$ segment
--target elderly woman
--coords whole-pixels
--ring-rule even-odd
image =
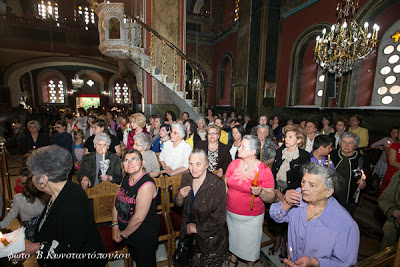
[[[337,172],[345,180],[341,181],[347,186],[343,189],[343,194],[338,195],[338,200],[349,212],[352,216],[354,214],[359,193],[358,192],[366,187],[366,182],[371,180],[370,164],[368,158],[358,152],[357,149],[360,142],[360,138],[357,134],[350,132],[343,132],[339,138],[340,149],[332,151],[330,155]],[[362,181],[362,171],[365,175],[366,181]]]
[[[181,184],[178,192],[175,196],[174,201],[177,206],[183,206],[182,224],[180,234],[180,240],[184,239],[185,235],[196,234],[197,250],[192,261],[191,266],[222,266],[227,263],[228,241],[228,231],[226,221],[226,190],[224,181],[217,176],[207,171],[208,161],[208,156],[204,150],[196,149],[190,154],[189,165],[189,169],[190,173],[183,175]]]
[[[197,143],[196,148],[201,149],[207,152],[209,164],[208,165],[208,170],[211,172],[218,172],[216,173],[220,178],[225,173],[231,161],[231,157],[228,146],[224,144],[219,141],[220,133],[220,128],[215,125],[211,125],[206,129],[207,135],[207,141],[201,141]]]
[[[20,142],[19,152],[22,154],[25,154],[32,150],[37,149],[44,146],[50,145],[50,141],[49,136],[45,134],[39,133],[40,127],[40,126],[39,122],[38,122],[34,120],[28,122],[27,126],[29,133],[29,134],[23,137]]]
[[[120,162],[119,157],[113,153],[111,153],[108,149],[111,143],[110,137],[105,133],[100,133],[95,136],[94,140],[94,144],[96,152],[85,155],[82,159],[82,164],[78,174],[77,178],[81,185],[84,190],[88,188],[97,185],[102,182],[109,181],[119,184],[122,178],[122,174]],[[103,161],[109,161],[108,167],[105,174],[101,174],[101,166]]]
[[[122,181],[120,189],[115,200],[112,216],[112,237],[114,241],[119,242],[123,239],[128,246],[129,252],[138,267],[156,267],[156,253],[160,224],[159,217],[157,213],[156,202],[157,191],[154,180],[143,170],[144,164],[142,154],[135,149],[127,151],[123,159],[123,166],[126,174]]]
[[[339,148],[339,140],[340,136],[343,132],[348,131],[349,127],[350,127],[348,122],[347,120],[342,118],[337,120],[335,125],[336,131],[335,133],[331,133],[329,136],[334,140],[333,147],[337,149]]]
[[[257,136],[260,141],[261,145],[260,158],[261,162],[265,163],[267,166],[273,164],[276,153],[275,144],[271,139],[267,138],[268,137],[269,127],[265,125],[258,125],[257,128]]]
[[[238,149],[245,133],[245,129],[241,126],[239,125],[237,125],[232,128],[232,139],[228,144],[228,148],[230,148],[229,150],[232,160],[234,160],[238,158]]]
[[[341,205],[336,200],[332,195],[338,182],[338,178],[332,170],[314,163],[310,163],[304,166],[304,175],[301,182],[301,190],[288,190],[282,201],[271,205],[270,214],[271,218],[278,223],[289,223],[287,248],[292,250],[290,263],[286,258],[284,262],[290,266],[341,266],[345,267],[353,265],[357,262],[360,234],[357,224]]]
[[[248,266],[254,266],[254,262],[259,258],[265,207],[263,202],[270,203],[275,199],[274,190],[274,183],[273,176],[269,167],[259,161],[257,156],[259,153],[261,145],[259,140],[255,136],[245,135],[239,148],[239,158],[231,162],[226,173],[227,193],[227,221],[229,232],[229,249],[232,253],[230,260],[230,266],[237,266],[239,257],[247,262]],[[252,193],[255,196],[253,209],[251,209],[252,197]],[[254,180],[257,175],[257,186],[254,185]]]
[[[72,152],[72,136],[67,131],[67,125],[65,121],[61,120],[60,120],[56,122],[55,127],[56,133],[52,136],[51,140],[51,144],[60,146],[66,149],[71,152]]]
[[[36,257],[40,266],[105,266],[107,260],[99,257],[65,257],[65,255],[77,254],[94,255],[98,253],[105,253],[102,240],[98,231],[94,220],[92,207],[84,191],[76,184],[68,180],[68,175],[72,167],[73,163],[71,154],[66,150],[56,145],[52,145],[35,150],[28,159],[27,165],[33,175],[32,181],[37,189],[51,196],[40,217],[35,238],[37,243],[29,243],[25,244],[25,254],[50,255],[47,257]]]
[[[306,163],[310,162],[310,154],[303,150],[306,140],[306,136],[304,128],[299,125],[293,124],[295,125],[288,125],[283,128],[283,132],[285,135],[285,146],[280,147],[277,151],[274,162],[272,167],[272,171],[274,175],[275,183],[275,193],[277,201],[282,201],[286,190],[299,188],[303,174],[301,171],[301,166]],[[269,250],[269,254],[274,255],[281,248],[279,257],[282,259],[286,257],[286,251],[287,225],[275,225],[276,230],[274,246]]]
[[[126,149],[129,150],[133,148],[134,142],[134,138],[135,134],[144,133],[150,136],[146,129],[146,119],[144,115],[140,113],[137,113],[133,114],[129,117],[131,130],[128,135],[127,144]]]
[[[150,137],[145,134],[142,132],[143,133],[136,134],[134,137],[134,149],[138,150],[141,154],[144,162],[144,168],[151,178],[152,177],[158,177],[160,174],[160,168],[156,154],[153,151],[149,150],[151,146],[151,142]]]
[[[389,184],[383,192],[378,201],[379,206],[387,218],[387,220],[383,226],[383,231],[384,235],[382,239],[380,248],[383,250],[387,247],[397,244],[399,239],[400,231],[399,232],[400,226],[400,171],[397,171],[393,176]]]
[[[197,126],[197,134],[199,135],[200,139],[204,141],[205,139],[206,141],[206,129],[205,129],[207,125],[204,119],[205,118],[200,117],[196,120]]]
[[[167,174],[170,176],[177,175],[185,173],[188,169],[189,165],[189,158],[192,148],[188,143],[183,140],[186,135],[186,130],[184,125],[176,123],[171,126],[171,135],[170,140],[164,143],[164,147],[159,157],[160,163],[163,170],[162,172]]]
[[[315,137],[318,135],[317,131],[318,127],[316,122],[312,121],[308,121],[306,122],[306,126],[305,128],[307,137],[306,142],[306,144],[304,150],[308,152],[309,154],[313,149],[313,145]]]
[[[115,136],[111,136],[108,132],[108,126],[104,119],[96,119],[96,120],[92,122],[92,127],[93,135],[86,140],[85,143],[85,149],[84,153],[85,155],[89,153],[97,151],[96,150],[94,144],[94,137],[101,133],[104,133],[110,136],[111,143],[109,145],[109,151],[112,153],[116,154],[118,157],[121,156],[121,148],[120,143],[117,137]]]

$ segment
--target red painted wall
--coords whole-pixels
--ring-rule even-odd
[[[221,105],[230,105],[231,84],[231,71],[232,69],[231,62],[228,62],[226,69],[224,80],[224,90],[225,92],[224,97],[223,99],[219,99],[218,104]]]
[[[323,22],[333,24],[337,21],[336,13],[337,1],[329,0],[323,0],[317,2],[302,10],[290,16],[282,21],[282,35],[280,61],[278,86],[277,95],[277,106],[285,106],[287,94],[288,78],[290,59],[290,54],[294,43],[298,37],[304,31],[313,24]],[[366,0],[360,0],[359,4],[360,8],[368,1]]]
[[[225,29],[232,25],[234,21],[234,9],[235,1],[233,0],[225,0],[225,6],[224,23],[224,29]]]
[[[312,42],[308,47],[305,54],[304,59],[303,70],[302,89],[301,94],[300,105],[314,105],[315,93],[316,88],[317,70],[317,64],[314,62],[313,57],[314,52],[315,42]]]

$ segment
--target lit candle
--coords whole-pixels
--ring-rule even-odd
[[[292,248],[290,246],[290,255],[289,253],[288,261],[290,261],[291,256],[292,252]],[[287,264],[286,264],[286,267],[289,265]]]
[[[4,247],[8,246],[10,242],[7,241],[4,237],[2,233],[0,231],[0,241],[3,243]]]
[[[35,145],[34,147],[33,145],[33,149],[36,149]]]
[[[257,186],[258,172],[258,168],[257,166],[257,170],[253,184],[253,186]],[[253,209],[255,196],[256,195],[252,194],[251,206],[250,207],[251,211]]]
[[[389,148],[391,144],[391,142],[389,141],[387,141],[387,147]]]
[[[323,131],[322,134],[325,135],[325,131]]]
[[[330,159],[330,153],[328,156],[328,167],[329,169]]]

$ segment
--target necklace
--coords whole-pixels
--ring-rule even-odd
[[[312,220],[316,217],[320,215],[324,210],[324,208],[322,209],[316,213],[311,217],[307,219],[307,223],[308,222]]]

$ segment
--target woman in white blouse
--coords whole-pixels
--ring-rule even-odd
[[[13,201],[12,208],[4,219],[0,223],[0,229],[7,228],[12,221],[17,217],[19,212],[24,227],[26,228],[25,232],[26,238],[32,242],[34,242],[34,235],[37,223],[42,212],[44,208],[44,204],[45,202],[43,193],[36,189],[32,182],[32,178],[28,178],[25,183],[22,193],[17,194],[13,197]]]
[[[160,163],[162,167],[163,171],[162,172],[167,174],[171,176],[176,175],[182,174],[188,171],[189,162],[189,158],[192,148],[188,143],[183,140],[186,135],[186,130],[184,125],[176,123],[171,126],[171,136],[170,140],[164,143],[164,147],[159,157]]]

